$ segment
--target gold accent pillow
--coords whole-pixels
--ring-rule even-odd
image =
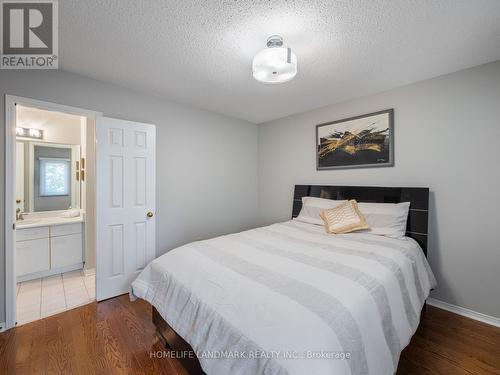
[[[363,215],[359,210],[356,200],[350,200],[331,209],[322,210],[320,215],[324,222],[325,226],[327,232],[336,234],[353,232],[354,231],[365,229],[370,229]]]

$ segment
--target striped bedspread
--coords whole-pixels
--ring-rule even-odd
[[[321,226],[291,221],[194,243],[177,248],[151,262],[132,284],[131,297],[143,298],[153,304],[168,324],[194,348],[205,372],[209,374],[318,374],[389,375],[395,373],[401,351],[409,342],[419,323],[420,312],[431,288],[435,286],[434,277],[419,245],[413,239],[399,240],[368,234],[327,235]]]

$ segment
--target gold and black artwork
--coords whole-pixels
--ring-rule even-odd
[[[344,168],[394,166],[394,160],[394,111],[391,109],[318,125],[316,129],[317,159],[317,170]]]

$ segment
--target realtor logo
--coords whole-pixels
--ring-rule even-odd
[[[58,19],[57,0],[51,0],[39,1],[35,0],[27,1],[0,0],[1,8],[1,14],[0,18],[2,22],[1,33],[1,46],[0,69],[58,69],[58,37],[57,33]]]

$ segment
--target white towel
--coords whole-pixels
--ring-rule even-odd
[[[76,210],[68,210],[61,214],[61,217],[68,218],[79,217],[80,215],[80,211]]]

